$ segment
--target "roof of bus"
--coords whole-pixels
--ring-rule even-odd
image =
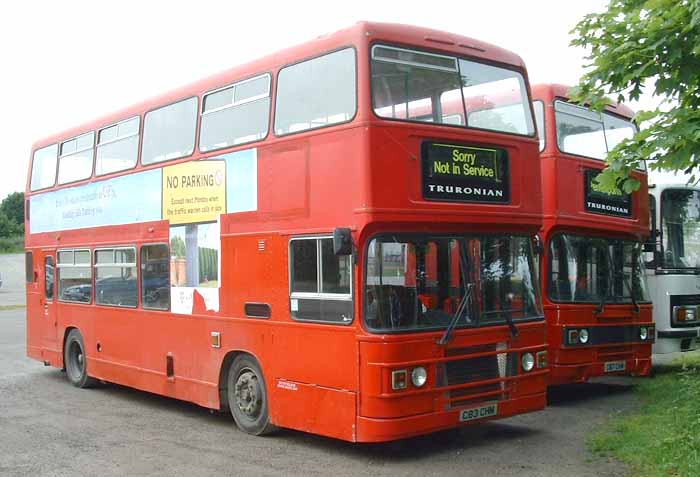
[[[560,84],[537,84],[532,86],[533,100],[541,99],[540,100],[550,101],[558,97],[568,99],[569,97],[568,91],[573,87]],[[624,104],[618,102],[606,106],[606,111],[631,119],[635,116],[635,112]]]
[[[400,24],[368,22],[362,21],[347,28],[328,34],[324,34],[302,44],[285,49],[245,64],[240,65],[136,104],[42,139],[33,144],[32,150],[113,124],[117,122],[177,101],[219,88],[240,80],[268,72],[274,72],[279,68],[344,46],[355,45],[368,41],[384,41],[440,51],[508,65],[523,69],[525,65],[519,56],[509,51],[493,45],[463,36],[431,29]]]

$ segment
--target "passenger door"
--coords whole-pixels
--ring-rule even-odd
[[[41,281],[42,294],[40,300],[43,309],[40,328],[41,328],[41,347],[45,349],[55,350],[60,352],[57,347],[57,331],[56,294],[56,283],[55,250],[43,251],[43,271]]]

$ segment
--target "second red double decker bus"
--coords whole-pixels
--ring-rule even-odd
[[[70,381],[81,388],[97,378],[231,412],[240,429],[262,435],[278,425],[352,441],[386,441],[544,408],[547,365],[544,322],[533,254],[533,238],[542,224],[537,142],[525,67],[519,57],[502,49],[454,34],[398,25],[363,23],[231,70],[36,143],[27,188],[27,347],[29,356],[65,370]]]
[[[632,111],[622,105],[610,105],[602,114],[568,102],[568,87],[560,85],[537,85],[533,87],[534,107],[539,131],[544,204],[543,251],[541,259],[541,271],[551,370],[550,384],[582,382],[592,377],[614,374],[647,375],[651,367],[651,349],[655,336],[650,298],[646,285],[641,245],[648,232],[649,212],[646,171],[638,170],[631,175],[641,183],[640,189],[632,194],[608,194],[597,189],[594,179],[603,168],[606,154],[625,138],[631,137],[635,131]]]

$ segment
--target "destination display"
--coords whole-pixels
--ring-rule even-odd
[[[590,169],[585,171],[584,178],[584,204],[586,212],[619,217],[631,217],[632,213],[632,195],[619,191],[613,194],[601,191],[595,184],[594,179],[600,171]]]
[[[429,200],[465,202],[508,203],[510,199],[509,164],[506,151],[501,149],[470,146],[437,142],[424,142],[422,148],[423,198]]]

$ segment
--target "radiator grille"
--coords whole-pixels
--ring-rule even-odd
[[[493,343],[495,344],[450,350],[445,354],[449,357],[497,351],[503,351],[496,354],[485,356],[467,357],[447,362],[438,367],[438,382],[442,386],[452,386],[508,377],[517,375],[518,369],[518,358],[517,353],[508,353],[506,343]],[[504,380],[494,383],[460,389],[453,389],[448,392],[451,407],[458,407],[480,401],[489,401],[506,399],[508,389]]]

